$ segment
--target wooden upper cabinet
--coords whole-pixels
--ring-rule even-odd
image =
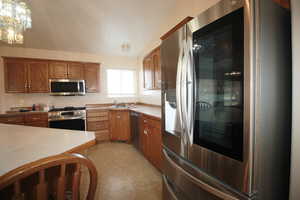
[[[153,80],[154,80],[153,73],[154,70],[153,69],[152,59],[150,58],[146,58],[144,61],[144,68],[143,66],[144,74],[144,88],[147,89],[153,89],[153,83],[154,85]]]
[[[84,64],[80,63],[69,63],[68,66],[68,77],[69,79],[78,80],[83,80],[84,78]]]
[[[86,92],[91,93],[95,93],[100,92],[100,64],[92,63],[86,63],[84,67],[84,76],[86,87]]]
[[[160,39],[163,40],[167,39],[171,35],[186,24],[194,18],[189,16],[185,18],[180,22],[176,25],[170,30],[162,36],[161,37]]]
[[[144,89],[150,90],[157,89],[161,89],[161,68],[160,53],[160,49],[159,47],[154,50],[147,56],[144,58],[143,65],[144,86]]]
[[[96,93],[100,91],[100,63],[86,63],[66,61],[59,61],[38,59],[24,58],[20,58],[4,57],[4,65],[5,91],[8,93],[49,93],[49,79],[66,79],[81,80],[85,80],[86,84],[86,92],[91,93]]]
[[[66,62],[56,62],[50,61],[49,64],[49,78],[52,79],[67,79],[68,77],[68,63]]]
[[[290,0],[272,0],[277,3],[281,6],[287,9],[290,9],[290,3],[291,5]]]
[[[28,66],[28,92],[31,93],[45,93],[49,92],[48,70],[48,62],[40,61],[32,61],[34,62],[29,62],[27,66]]]
[[[5,81],[5,89],[7,93],[26,93],[28,84],[27,83],[27,67],[25,62],[21,60],[13,59],[4,59],[4,63]]]
[[[83,63],[67,62],[61,62],[49,61],[49,78],[54,79],[64,79],[83,80],[84,78],[84,65]]]

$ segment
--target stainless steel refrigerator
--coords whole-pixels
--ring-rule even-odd
[[[291,115],[291,69],[290,12],[271,0],[223,0],[201,14],[163,41],[161,46],[162,68],[162,107],[163,153],[163,193],[164,199],[192,200],[196,199],[211,200],[227,199],[231,200],[244,199],[275,200],[283,200],[288,199],[290,153]]]

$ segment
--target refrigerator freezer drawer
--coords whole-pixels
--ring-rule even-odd
[[[231,200],[246,200],[251,199],[242,195],[230,194],[226,188],[216,187],[197,178],[188,172],[184,169],[171,158],[164,149],[163,160],[163,167],[164,179],[163,177],[164,187],[163,192],[164,200],[172,200],[177,198],[179,200],[191,200],[195,199],[204,200],[224,200],[222,199]]]

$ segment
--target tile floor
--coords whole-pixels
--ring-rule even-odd
[[[102,143],[93,147],[87,151],[86,156],[94,162],[98,171],[98,185],[95,200],[161,200],[162,188],[161,175],[159,171],[155,168],[131,145],[123,143]],[[83,187],[88,185],[83,183],[87,180],[82,182]],[[83,188],[84,191],[87,188]]]

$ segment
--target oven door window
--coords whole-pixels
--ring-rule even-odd
[[[243,9],[240,9],[216,21],[193,33],[193,44],[194,58],[196,77],[196,109],[194,131],[194,143],[211,150],[241,161],[243,160],[243,104],[244,106],[243,94],[244,80],[243,76],[244,60],[244,34]]]
[[[50,121],[49,124],[50,128],[66,129],[73,130],[77,130],[84,131],[85,129],[85,120],[83,119],[72,119],[70,120],[64,120],[54,121]]]

